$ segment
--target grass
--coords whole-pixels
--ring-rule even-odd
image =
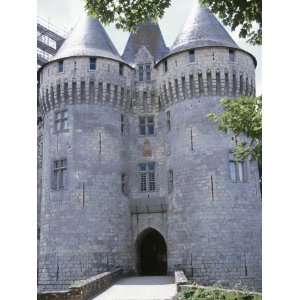
[[[241,291],[236,291],[228,290],[228,291],[221,289],[215,288],[193,287],[189,287],[180,292],[177,297],[178,300],[261,300],[262,298],[261,294]]]

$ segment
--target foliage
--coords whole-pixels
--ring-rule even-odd
[[[114,23],[118,29],[122,29],[128,31],[134,31],[137,24],[143,23],[149,19],[156,20],[162,17],[165,11],[165,9],[169,7],[171,3],[171,0],[86,0],[85,7],[89,14],[99,19],[105,25],[112,23]]]
[[[262,45],[262,0],[200,0],[200,2],[210,8],[213,13],[217,14],[224,24],[231,27],[232,32],[240,25],[240,29],[239,36],[242,38],[246,38],[250,44],[257,45]]]
[[[212,113],[208,114],[209,119],[217,124],[220,131],[227,133],[232,132],[234,135],[236,143],[234,154],[237,159],[245,160],[246,158],[250,158],[256,160],[261,164],[262,154],[262,96],[258,97],[243,97],[232,99],[222,99],[220,102],[224,111],[220,114]],[[242,139],[239,141],[239,136]]]
[[[99,19],[105,26],[111,23],[115,23],[116,27],[128,31],[134,31],[138,24],[143,23],[149,19],[154,20],[158,20],[163,16],[165,11],[171,4],[171,0],[85,0],[86,2],[85,7],[89,14]],[[230,26],[233,31],[240,26],[241,27],[239,35],[243,38],[247,38],[249,43],[256,45],[260,45],[262,42],[262,0],[200,0],[198,1],[212,10],[212,12],[218,15],[224,24]]]
[[[260,294],[256,293],[245,292],[237,291],[228,291],[220,289],[206,288],[198,287],[196,288],[190,288],[186,289],[178,294],[177,296],[178,300],[261,300],[262,298]]]

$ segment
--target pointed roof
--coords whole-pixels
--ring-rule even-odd
[[[88,16],[84,13],[80,20],[61,46],[56,54],[51,61],[74,56],[92,56],[110,58],[115,60],[122,61],[122,59],[119,54],[117,50],[113,44],[105,30],[98,20],[92,17]]]
[[[133,64],[136,55],[141,46],[145,46],[154,58],[155,61],[157,61],[161,58],[168,53],[169,49],[166,47],[160,28],[158,24],[150,21],[147,21],[146,23],[138,25],[136,31],[130,34],[129,38],[122,56],[123,59],[130,64]]]
[[[218,46],[222,46],[232,48],[240,48],[234,41],[228,33],[223,26],[217,19],[210,11],[209,9],[200,6],[197,0],[196,3],[189,16],[181,32],[177,37],[171,49],[171,53],[176,53],[185,50],[193,48],[203,47]]]

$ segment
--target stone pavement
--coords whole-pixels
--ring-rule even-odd
[[[117,282],[111,287],[103,293],[95,298],[93,300],[171,300],[176,294],[176,286],[174,283],[174,278],[166,276],[142,276],[138,277],[131,277],[123,279]]]

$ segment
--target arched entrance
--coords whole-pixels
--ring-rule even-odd
[[[138,237],[136,241],[136,248],[137,268],[137,272],[141,275],[167,275],[167,248],[166,243],[162,235],[156,230],[152,228],[148,228],[143,231]]]

